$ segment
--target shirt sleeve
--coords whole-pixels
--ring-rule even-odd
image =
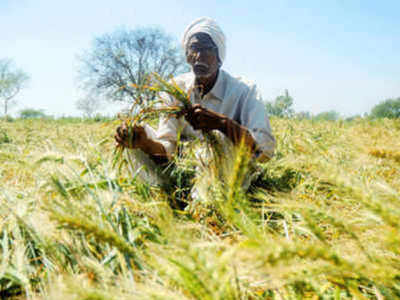
[[[259,91],[255,85],[252,85],[249,90],[248,94],[245,98],[240,115],[241,117],[241,124],[247,128],[256,142],[258,150],[257,154],[261,160],[265,157],[269,159],[273,156],[276,143],[275,139],[272,132],[269,119]]]
[[[175,151],[177,142],[177,136],[181,129],[182,125],[182,121],[174,117],[169,117],[162,114],[159,120],[158,128],[159,129],[155,130],[147,124],[145,127],[146,133],[148,137],[162,144],[166,151],[168,157],[170,158]],[[165,101],[164,105],[168,106],[169,105],[176,105],[176,101],[171,97],[164,93],[159,94]]]

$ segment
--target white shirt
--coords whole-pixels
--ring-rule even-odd
[[[276,142],[271,130],[270,123],[260,94],[255,84],[252,84],[240,78],[234,78],[224,70],[220,69],[217,80],[212,90],[201,98],[198,93],[191,93],[191,102],[194,104],[199,103],[204,107],[224,115],[240,124],[248,129],[257,144],[258,148],[261,152],[261,156],[272,157]],[[201,130],[194,130],[190,124],[182,117],[180,119],[160,117],[158,130],[154,131],[149,125],[145,127],[148,137],[161,143],[169,156],[175,151],[178,132],[187,137],[195,137],[202,138]],[[178,75],[174,80],[179,86],[187,92],[193,88],[195,78],[193,72]]]

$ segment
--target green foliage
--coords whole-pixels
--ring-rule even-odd
[[[16,119],[13,117],[8,115],[6,116],[0,117],[0,120],[2,120],[6,122],[9,122],[10,123],[15,121]]]
[[[8,135],[6,131],[0,129],[0,144],[9,143],[11,143],[12,140],[11,139]]]
[[[284,118],[288,118],[292,117],[294,113],[293,106],[293,98],[289,95],[288,90],[285,90],[285,94],[277,97],[273,102],[267,102],[266,105],[266,110],[269,115]]]
[[[74,123],[78,124],[87,123],[87,124],[94,123],[104,123],[113,121],[116,118],[110,116],[99,114],[97,114],[90,118],[86,118],[71,116],[62,116],[57,118],[57,123],[71,124]]]
[[[114,119],[108,116],[106,116],[99,114],[97,114],[91,119],[95,122],[106,122],[111,121]]]
[[[19,113],[20,118],[23,119],[28,119],[41,118],[45,118],[49,117],[44,113],[44,111],[40,109],[27,108],[22,110]]]
[[[349,121],[358,120],[362,119],[362,116],[358,114],[357,115],[353,115],[345,118],[345,121]]]
[[[387,118],[391,119],[400,118],[400,98],[395,98],[397,99],[388,99],[378,104],[373,107],[369,116],[372,118]]]
[[[318,120],[332,121],[336,121],[339,120],[340,116],[341,115],[337,112],[333,110],[330,111],[322,112],[314,116],[313,119]]]

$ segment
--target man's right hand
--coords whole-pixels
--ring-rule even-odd
[[[128,128],[127,124],[125,123],[124,123],[116,129],[116,132],[114,136],[116,141],[116,146],[120,146],[133,149],[136,148],[142,149],[145,147],[146,143],[148,140],[145,130],[142,126],[135,126]]]
[[[168,159],[166,151],[162,144],[147,137],[144,127],[140,126],[135,126],[128,128],[127,124],[124,123],[116,129],[115,139],[116,141],[116,146],[119,146],[132,149],[139,149],[148,154],[150,157],[156,164],[161,165],[168,163]]]

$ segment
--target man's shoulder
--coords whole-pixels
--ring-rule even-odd
[[[256,88],[256,86],[255,82],[248,79],[242,76],[234,76],[224,70],[220,70],[222,71],[228,86],[233,86],[237,89],[239,89],[244,92],[247,91],[247,92],[255,88]]]

